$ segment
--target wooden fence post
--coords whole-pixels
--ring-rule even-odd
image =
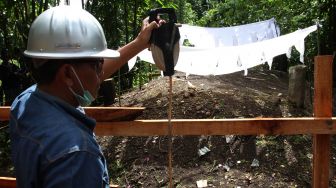
[[[333,57],[330,55],[325,55],[323,56],[316,56],[314,62],[315,62],[314,67],[314,116],[319,117],[332,118],[332,77],[332,67]],[[313,178],[312,187],[317,188],[329,188],[329,177],[331,142],[331,135],[323,134],[313,134]]]

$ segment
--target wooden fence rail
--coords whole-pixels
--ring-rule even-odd
[[[302,117],[298,118],[259,118],[237,119],[173,119],[172,121],[173,135],[233,135],[287,135],[310,134],[336,134],[336,118],[332,117],[328,118],[308,117]],[[95,134],[99,136],[142,136],[167,135],[168,131],[167,125],[168,121],[166,118],[161,120],[143,120],[106,122],[102,121],[97,121],[97,125],[95,129]],[[4,114],[9,114],[9,107],[0,107],[0,117],[4,117]],[[95,108],[93,111],[105,110],[103,106],[100,108]],[[113,107],[109,109],[113,112]],[[8,120],[8,116],[7,118],[1,120]]]
[[[332,56],[317,56],[315,60],[314,99],[314,117],[296,118],[262,118],[240,119],[172,119],[173,135],[227,135],[231,134],[238,135],[288,135],[313,134],[313,170],[312,187],[317,188],[329,188],[329,169],[330,163],[331,135],[336,134],[336,118],[332,118]],[[97,121],[97,125],[94,132],[98,135],[129,136],[142,136],[167,135],[168,131],[167,120],[146,120],[124,121],[106,121],[105,116],[101,116],[99,112],[106,110],[106,108],[87,108],[86,111],[91,111],[90,113]],[[15,187],[15,179],[0,178],[0,187],[6,187],[10,188]],[[0,121],[8,120],[9,116],[9,107],[2,107],[0,110]],[[108,114],[114,110],[110,108],[104,113]],[[12,184],[7,183],[12,182]]]

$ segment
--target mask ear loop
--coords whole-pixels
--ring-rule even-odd
[[[79,83],[82,90],[84,93],[84,88],[77,74],[72,66],[71,67],[71,68],[73,72],[74,73],[76,78]]]

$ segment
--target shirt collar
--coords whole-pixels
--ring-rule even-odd
[[[92,131],[93,131],[96,125],[96,120],[85,115],[85,111],[84,111],[83,107],[79,106],[76,108],[71,105],[67,103],[63,100],[59,98],[42,91],[35,85],[36,88],[34,93],[39,96],[59,106],[77,120],[81,122],[88,128]]]

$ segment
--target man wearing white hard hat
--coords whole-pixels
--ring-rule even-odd
[[[144,26],[136,39],[117,51],[107,49],[106,40],[101,25],[92,15],[84,10],[67,6],[60,6],[49,9],[36,18],[30,29],[28,38],[27,49],[24,53],[30,60],[32,74],[37,84],[27,89],[16,98],[11,107],[10,129],[12,153],[18,187],[28,188],[39,187],[86,187],[90,188],[99,187],[109,187],[109,178],[105,159],[96,140],[93,132],[96,122],[85,115],[81,107],[89,105],[96,97],[101,81],[108,77],[139,52],[148,47],[148,43],[152,29],[157,28],[158,24],[154,22],[149,24],[144,22]]]

